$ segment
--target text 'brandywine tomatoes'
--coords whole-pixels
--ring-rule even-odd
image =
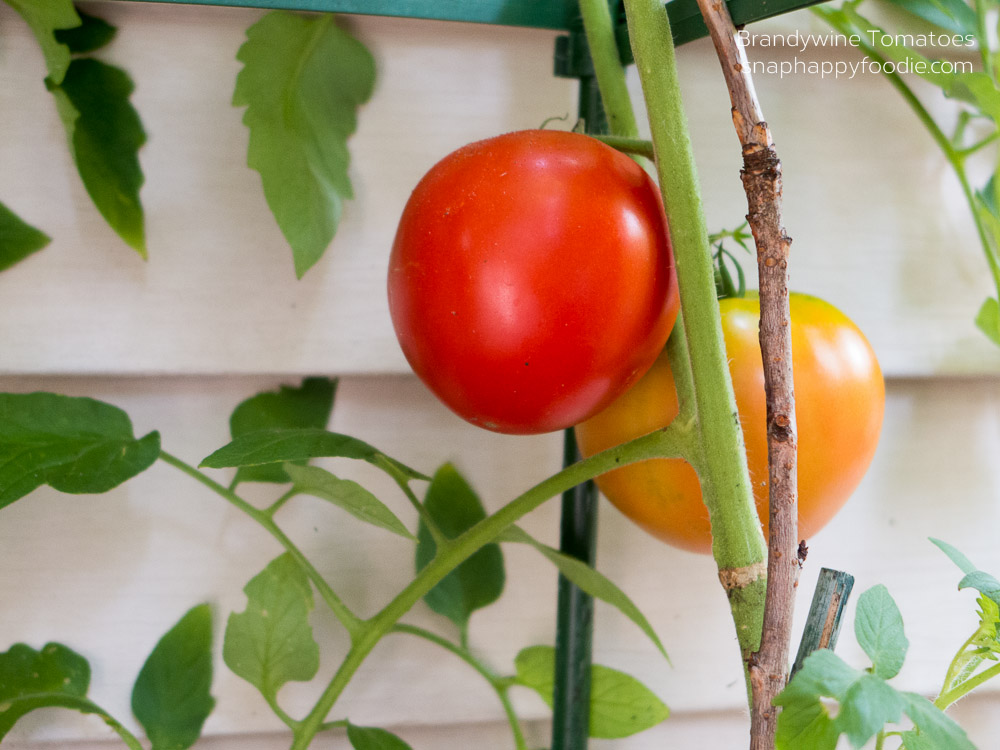
[[[799,538],[808,539],[834,516],[858,485],[874,456],[884,412],[884,382],[875,354],[860,330],[838,309],[815,297],[792,293],[790,300],[793,370],[798,441]],[[600,489],[617,508],[650,533],[672,545],[697,552],[709,552],[712,544],[709,520],[696,472],[683,460],[654,460],[613,471],[597,479]],[[749,297],[720,300],[722,325],[756,504],[766,532],[768,515],[768,478],[764,376],[758,336],[759,299]],[[604,411],[576,428],[582,454],[588,456],[668,425],[679,411],[674,380],[665,354],[636,385]]]
[[[417,185],[403,212],[392,249],[388,279],[389,308],[400,345],[413,370],[446,405],[468,421],[494,431],[523,434],[547,432],[571,426],[600,411],[648,370],[666,341],[678,311],[676,280],[664,214],[657,186],[633,160],[592,138],[576,133],[537,130],[511,133],[465,146],[438,162]]]

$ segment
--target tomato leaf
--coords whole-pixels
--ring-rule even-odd
[[[893,689],[878,676],[853,669],[828,649],[820,649],[807,657],[802,668],[776,699],[774,704],[784,707],[779,715],[776,739],[777,750],[835,750],[840,735],[847,734],[853,747],[859,748],[888,722],[899,720],[903,703]],[[840,704],[834,717],[822,699],[833,699]]]
[[[874,674],[884,679],[889,679],[897,675],[903,665],[909,644],[904,632],[902,616],[897,606],[885,586],[877,585],[866,591],[859,597],[855,618],[855,632],[858,643],[871,659],[873,664]]]
[[[324,429],[329,420],[333,405],[337,381],[326,378],[306,378],[299,388],[283,386],[277,391],[261,392],[240,403],[230,416],[230,431],[233,438],[260,430],[271,429],[313,428]],[[236,483],[248,481],[283,483],[291,480],[280,462],[268,465],[241,467],[234,478]]]
[[[961,552],[953,546],[939,539],[930,538],[930,541],[940,549],[966,574],[971,573],[977,569],[975,565]]]
[[[92,58],[77,58],[72,61],[61,83],[57,85],[47,79],[47,85],[55,97],[77,168],[88,194],[106,221],[123,240],[143,257],[147,257],[145,242],[144,214],[138,193],[145,180],[136,154],[147,139],[139,117],[128,100],[135,86],[125,71]]]
[[[384,729],[369,727],[361,727],[348,723],[347,728],[347,736],[354,750],[411,750],[410,746],[400,738]]]
[[[247,39],[236,57],[244,65],[237,78],[233,106],[247,107],[243,120],[250,132],[248,165],[260,173],[266,200],[293,252],[296,273],[300,278],[322,255],[336,232],[344,199],[354,197],[348,174],[349,156],[346,141],[356,128],[356,109],[372,95],[375,77],[374,59],[365,46],[335,24],[330,14],[309,18],[278,11],[264,16],[247,31]]]
[[[289,681],[308,681],[316,675],[319,667],[319,648],[313,636],[309,615],[314,606],[312,592],[307,578],[290,555],[284,554],[274,560],[245,586],[248,602],[244,612],[230,614],[224,637],[223,658],[227,666],[236,674],[257,687],[268,701],[274,701],[280,688]]]
[[[969,740],[965,731],[953,720],[926,698],[914,693],[905,692],[900,694],[904,701],[904,710],[917,729],[911,735],[911,739],[906,740],[908,750],[921,750],[925,748],[935,750],[976,750],[975,745]],[[911,743],[913,734],[919,735],[925,741],[919,744]]]
[[[131,697],[132,711],[144,729],[152,744],[152,750],[186,750],[198,740],[204,723],[216,703],[210,694],[212,678],[212,614],[208,605],[202,604],[192,608],[160,640],[144,664],[136,680]]]
[[[428,479],[424,475],[389,457],[372,446],[356,438],[316,428],[293,428],[289,429],[265,429],[239,436],[204,459],[199,466],[209,468],[231,468],[288,462],[299,462],[321,457],[338,457],[362,460],[385,470],[389,467],[410,479]]]
[[[627,737],[657,725],[669,716],[669,709],[656,695],[635,678],[620,671],[602,665],[590,665],[591,686],[589,736],[595,738],[613,739]],[[533,646],[521,650],[515,660],[518,684],[535,690],[549,706],[553,706],[553,688],[556,650],[548,646]]]
[[[57,643],[47,643],[40,652],[24,644],[16,644],[4,653],[0,653],[0,712],[0,742],[21,717],[36,709],[58,707],[73,709],[82,713],[99,715],[109,726],[117,732],[132,750],[144,750],[137,740],[116,720],[102,708],[86,698],[90,677],[90,666],[84,657],[65,646]]]
[[[958,586],[960,590],[966,588],[973,588],[977,590],[986,597],[1000,605],[1000,582],[992,575],[983,571],[978,570],[967,574],[963,577]]]
[[[923,20],[940,27],[954,34],[977,36],[977,21],[975,12],[964,0],[893,0],[893,5]]]
[[[286,469],[297,492],[314,496],[326,500],[343,509],[359,519],[409,539],[416,540],[399,518],[383,503],[374,495],[359,484],[350,480],[341,479],[319,467],[286,464]]]
[[[70,63],[70,49],[57,38],[56,30],[73,28],[81,25],[81,19],[74,7],[72,0],[5,0],[28,24],[40,45],[45,58],[48,74],[47,80],[56,85],[62,82]]]
[[[664,647],[647,619],[633,602],[611,581],[595,569],[583,562],[535,540],[519,527],[511,526],[500,536],[499,541],[528,544],[540,552],[555,565],[560,572],[571,582],[586,593],[615,607],[642,629],[665,657],[669,658]]]
[[[32,254],[43,248],[50,242],[50,238],[42,232],[26,223],[0,202],[0,271],[7,269]]]
[[[981,570],[956,548],[940,540],[931,538],[931,542],[937,546],[961,569],[964,575],[958,585],[959,590],[970,588],[976,589],[985,597],[986,597],[1000,607],[1000,582],[995,576]]]
[[[57,41],[67,46],[72,53],[79,54],[93,52],[109,43],[116,34],[116,28],[102,19],[77,10],[80,19],[82,23],[78,26],[67,29],[60,29],[55,31],[55,37]]]
[[[424,596],[424,600],[432,610],[447,617],[461,629],[465,629],[473,612],[496,601],[501,594],[505,583],[505,572],[502,554],[498,545],[494,543],[484,546],[453,570]],[[455,538],[487,516],[479,498],[465,479],[452,464],[444,464],[436,472],[427,490],[424,501],[425,508],[443,534],[449,538]],[[418,531],[418,543],[415,554],[417,571],[421,570],[435,558],[437,547],[426,525],[421,521]]]
[[[897,723],[901,717],[904,704],[902,696],[884,680],[875,674],[863,674],[844,692],[840,712],[836,719],[837,724],[855,748],[860,748],[888,723]]]
[[[159,433],[152,432],[140,439],[135,439],[131,422],[124,411],[103,402],[85,398],[74,398],[48,393],[14,394],[0,394],[0,509],[46,483],[60,492],[77,494],[106,492],[146,469],[158,458],[160,451]]]
[[[976,326],[996,345],[1000,347],[1000,305],[996,298],[988,297],[981,306],[976,316],[975,321]]]

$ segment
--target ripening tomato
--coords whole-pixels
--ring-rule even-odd
[[[446,405],[468,421],[494,431],[522,434],[546,432],[572,426],[604,408],[649,369],[668,337],[678,310],[675,272],[660,195],[654,183],[634,161],[595,139],[576,133],[537,130],[511,133],[465,146],[442,159],[417,185],[403,212],[392,249],[388,278],[389,309],[400,345],[413,370]]]
[[[794,293],[790,297],[794,382],[798,436],[799,537],[806,540],[825,525],[841,508],[860,481],[873,458],[881,427],[884,407],[884,382],[875,354],[860,330],[839,310],[818,298]],[[709,521],[695,470],[683,460],[655,460],[618,469],[596,480],[606,497],[634,522],[667,543],[692,551],[709,552],[712,544]],[[720,300],[723,331],[758,512],[767,531],[768,481],[764,379],[758,336],[759,300],[755,297]],[[603,412],[576,428],[582,454],[590,455],[668,425],[677,414],[678,404],[671,371],[664,353],[643,379]]]

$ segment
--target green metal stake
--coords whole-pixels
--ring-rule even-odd
[[[586,750],[589,736],[590,700],[594,602],[590,597],[560,574],[558,585],[558,594],[553,709],[552,750]],[[587,134],[606,134],[608,125],[581,21],[577,18],[569,35],[556,38],[555,71],[556,76],[578,78],[580,82],[578,108],[578,116],[584,123]],[[597,517],[598,497],[594,483],[589,481],[563,494],[561,511],[560,550],[593,566],[596,558]],[[565,430],[563,463],[566,467],[580,459],[573,429]]]
[[[558,585],[555,672],[554,676],[552,750],[586,750],[589,736],[590,672],[592,653],[594,602],[590,597],[560,574]],[[560,540],[561,551],[594,566],[596,556],[597,494],[593,482],[589,481],[563,494]],[[573,429],[564,433],[564,466],[576,462],[579,457]]]

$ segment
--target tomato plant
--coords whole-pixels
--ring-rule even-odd
[[[790,297],[794,380],[799,451],[799,536],[806,539],[823,527],[840,509],[861,480],[875,452],[883,416],[885,384],[872,347],[852,321],[829,303],[811,296],[793,293]],[[710,552],[711,540],[709,519],[695,470],[685,461],[660,459],[615,470],[597,479],[602,492],[628,517],[663,541],[691,551]],[[764,381],[758,335],[759,301],[754,297],[722,299],[720,303],[723,329],[758,513],[767,527],[768,478]],[[582,453],[590,455],[670,424],[679,409],[672,374],[664,353],[643,379],[610,407],[576,428]]]
[[[572,426],[604,408],[649,369],[667,339],[678,309],[675,272],[661,200],[655,184],[633,160],[594,139],[575,133],[537,130],[511,133],[465,146],[442,159],[417,185],[403,212],[390,257],[388,284],[390,312],[402,349],[414,371],[445,404],[468,421],[493,431],[524,434],[546,432]]]

